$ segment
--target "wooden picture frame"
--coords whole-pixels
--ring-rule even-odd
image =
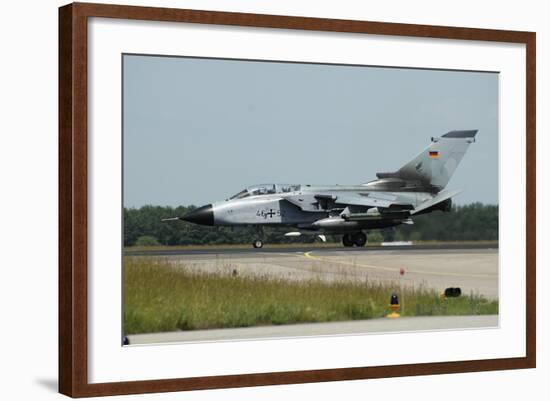
[[[80,3],[74,3],[59,8],[59,392],[74,397],[80,397],[270,385],[465,372],[512,369],[533,368],[536,363],[536,218],[535,69],[535,32],[526,32],[328,19],[159,8]],[[526,293],[526,357],[396,365],[245,374],[172,379],[95,383],[88,383],[88,225],[88,166],[87,162],[88,142],[87,112],[88,108],[88,45],[87,24],[90,17],[136,20],[159,21],[336,32],[477,41],[500,42],[525,44],[526,50],[526,172]]]

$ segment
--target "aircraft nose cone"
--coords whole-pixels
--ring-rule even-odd
[[[210,225],[210,226],[214,225],[214,216],[212,204],[207,205],[203,206],[192,211],[186,214],[182,219],[189,222],[197,224],[206,225]]]

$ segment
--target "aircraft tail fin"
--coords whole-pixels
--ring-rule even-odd
[[[432,143],[422,152],[395,172],[391,173],[377,173],[378,178],[398,178],[407,181],[419,182],[425,185],[438,190],[442,190],[448,183],[450,179],[467,150],[470,144],[475,141],[475,136],[478,130],[461,130],[459,131],[451,131],[438,138],[432,138]]]

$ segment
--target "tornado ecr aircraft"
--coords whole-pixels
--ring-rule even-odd
[[[471,143],[475,142],[476,130],[459,130],[449,132],[437,138],[431,138],[431,144],[422,152],[395,172],[376,173],[378,179],[358,185],[330,185],[324,186],[297,184],[267,184],[250,186],[226,200],[202,206],[181,217],[168,218],[163,220],[182,220],[197,224],[213,226],[257,226],[257,237],[252,246],[260,249],[263,245],[263,226],[286,226],[295,230],[284,234],[288,236],[299,236],[304,234],[317,235],[325,242],[325,234],[341,234],[344,247],[365,246],[367,242],[367,230],[391,227],[403,224],[413,224],[414,216],[439,210],[449,213],[452,203],[451,198],[462,191],[444,189]]]

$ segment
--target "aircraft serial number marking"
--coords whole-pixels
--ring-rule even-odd
[[[256,215],[256,216],[261,217],[263,217],[265,219],[270,218],[270,219],[274,217],[275,216],[279,217],[283,216],[283,215],[280,210],[276,210],[269,208],[271,209],[267,209],[257,210]]]

